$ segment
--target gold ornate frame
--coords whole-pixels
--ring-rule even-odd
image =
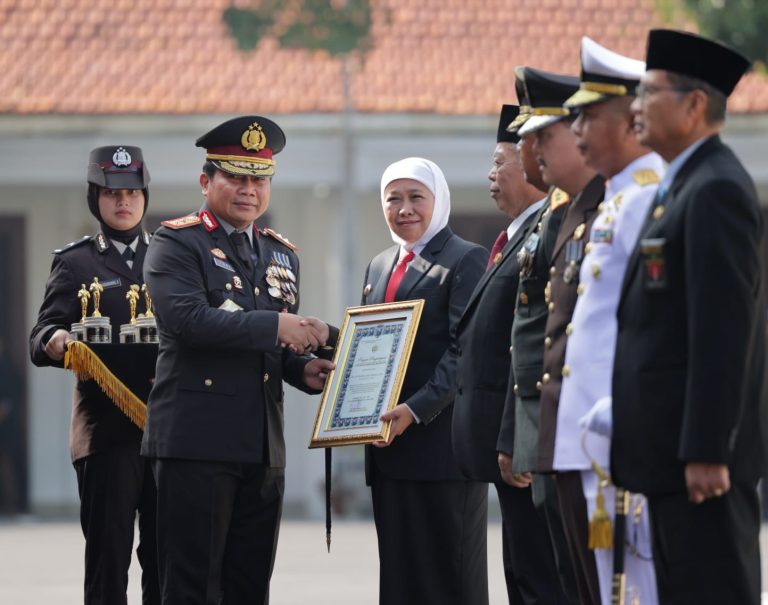
[[[415,300],[347,308],[340,331],[333,360],[337,367],[328,376],[320,401],[309,448],[317,448],[370,443],[388,438],[391,422],[382,422],[379,417],[397,405],[425,300]],[[376,346],[391,340],[386,359],[379,361],[379,357],[367,364],[383,374],[376,394],[369,393],[369,397],[376,396],[368,415],[346,415],[346,394],[353,390],[355,363],[359,351],[372,345],[371,351],[377,352]],[[379,377],[374,375],[374,386]]]

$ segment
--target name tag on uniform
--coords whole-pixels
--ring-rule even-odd
[[[611,244],[613,234],[612,229],[606,229],[594,229],[592,234],[591,241],[595,243],[600,243]]]
[[[222,268],[232,272],[236,272],[233,266],[227,261],[219,258],[213,257],[214,264]]]
[[[665,238],[653,238],[651,239],[642,239],[640,243],[640,249],[644,272],[644,287],[646,291],[653,292],[664,291],[667,287],[667,280],[664,253]]]
[[[101,286],[105,289],[107,289],[120,286],[121,285],[121,281],[119,278],[115,278],[110,280],[104,281],[101,282]]]

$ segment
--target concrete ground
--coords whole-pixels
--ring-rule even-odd
[[[378,590],[378,566],[375,531],[372,522],[337,522],[334,526],[331,554],[326,554],[324,525],[319,522],[285,521],[282,526],[272,587],[271,605],[376,605]],[[52,522],[25,519],[0,522],[0,605],[77,605],[82,603],[82,570],[83,542],[78,523],[72,521]],[[488,537],[489,557],[490,601],[492,605],[507,604],[501,560],[500,524],[490,524]],[[134,558],[130,573],[129,588],[129,605],[140,605],[139,567]],[[768,543],[768,533],[764,527],[761,538],[764,553]],[[764,560],[763,569],[764,578],[768,568]],[[763,602],[768,604],[765,594]]]

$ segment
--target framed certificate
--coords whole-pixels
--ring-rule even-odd
[[[381,421],[379,417],[399,404],[399,397],[424,303],[423,299],[382,304],[347,308],[339,335],[334,358],[336,367],[328,376],[322,395],[309,447],[313,448],[370,443],[388,438],[391,423]]]

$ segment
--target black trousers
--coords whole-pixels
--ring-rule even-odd
[[[580,605],[601,605],[600,585],[594,553],[588,546],[588,512],[582,484],[581,471],[560,472],[554,475],[565,537],[573,566]]]
[[[168,459],[152,459],[152,466],[157,485],[158,543],[162,605],[266,605],[269,601],[269,585],[274,563],[284,488],[284,470],[251,464]]]
[[[376,468],[371,481],[374,517],[377,532],[380,564],[379,605],[488,605],[487,542],[487,484],[464,481],[401,481],[387,478]]]
[[[759,544],[760,518],[760,505],[755,483],[749,484],[736,483],[724,496],[710,499],[698,505],[690,503],[685,493],[662,496],[648,496],[650,518],[653,541],[653,554],[661,605],[680,605],[694,603],[698,605],[761,605],[761,578]]]
[[[81,504],[80,509],[81,526],[85,539],[85,566],[84,601],[86,605],[127,605],[128,570],[130,565],[136,517],[138,511],[139,539],[137,556],[142,569],[142,601],[144,605],[159,605],[161,601],[159,588],[156,539],[156,492],[151,470],[146,460],[139,455],[139,443],[99,452],[74,462]]]
[[[547,526],[545,519],[534,506],[530,487],[521,489],[500,482],[495,484],[501,509],[503,534],[502,539],[504,568],[508,597],[510,605],[551,605],[565,603]]]

